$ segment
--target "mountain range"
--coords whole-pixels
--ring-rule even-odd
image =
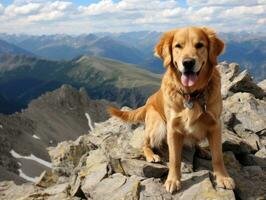
[[[5,101],[13,102],[16,108],[11,108],[11,112],[18,107],[22,108],[26,106],[31,100],[36,98],[45,92],[53,90],[59,87],[63,84],[70,84],[77,88],[81,87],[85,87],[89,95],[95,99],[101,99],[103,98],[116,103],[121,106],[125,105],[135,107],[143,104],[147,96],[159,88],[161,76],[145,70],[135,65],[124,63],[109,59],[99,58],[88,56],[84,56],[68,61],[54,61],[20,55],[0,55],[0,94],[5,97]],[[5,111],[4,107],[0,106],[2,112]]]
[[[163,73],[164,69],[161,61],[153,56],[153,48],[158,41],[162,33],[160,32],[140,31],[142,32],[109,33],[94,33],[74,36],[68,35],[42,35],[38,36],[22,35],[16,35],[0,34],[0,39],[7,41],[11,44],[30,52],[40,57],[52,60],[70,60],[83,55],[87,55],[99,57],[104,57],[113,59],[128,63],[135,64],[143,68],[156,73]],[[243,69],[249,69],[255,80],[259,81],[265,78],[266,64],[266,37],[260,34],[252,34],[244,32],[239,33],[219,33],[220,37],[226,42],[226,52],[220,57],[220,61],[225,60],[229,62],[238,62]]]
[[[12,44],[0,39],[0,55],[3,54],[9,54],[26,55],[34,55],[31,52],[19,47],[16,45]]]

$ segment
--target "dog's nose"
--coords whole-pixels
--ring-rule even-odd
[[[191,58],[185,58],[182,63],[186,70],[187,71],[194,70],[192,68],[194,67],[195,63],[195,59]]]

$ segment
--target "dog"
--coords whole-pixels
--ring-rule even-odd
[[[224,51],[224,42],[217,37],[216,33],[212,29],[205,27],[186,27],[169,31],[163,34],[159,42],[155,47],[155,55],[162,59],[166,71],[163,77],[160,89],[148,98],[145,105],[132,111],[122,111],[113,107],[109,109],[110,114],[128,122],[145,122],[145,132],[143,148],[144,155],[148,162],[160,162],[160,156],[154,153],[153,149],[160,146],[163,141],[167,141],[169,152],[169,170],[167,178],[164,185],[167,191],[173,193],[181,188],[181,156],[183,144],[189,141],[198,142],[207,137],[212,155],[212,162],[214,173],[218,187],[222,187],[228,189],[234,189],[235,185],[234,181],[228,174],[224,165],[221,141],[221,125],[220,116],[222,111],[221,80],[219,72],[216,67],[217,63],[217,57]]]

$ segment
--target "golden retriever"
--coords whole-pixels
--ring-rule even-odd
[[[149,98],[144,106],[132,111],[121,111],[115,108],[110,108],[109,112],[113,115],[130,122],[135,122],[140,121],[145,122],[145,136],[143,150],[147,161],[152,162],[159,162],[161,157],[153,152],[153,147],[159,147],[164,139],[167,141],[169,152],[169,171],[167,179],[165,183],[166,190],[172,193],[180,189],[181,185],[181,173],[180,169],[181,163],[181,155],[183,143],[188,140],[197,142],[207,137],[212,155],[212,163],[217,185],[224,188],[230,189],[234,189],[235,185],[234,181],[228,174],[224,166],[221,141],[221,126],[220,117],[222,109],[221,86],[220,74],[216,68],[217,62],[217,58],[222,52],[224,48],[224,43],[218,38],[213,30],[205,27],[187,27],[174,30],[164,33],[155,48],[155,55],[163,59],[163,63],[167,70],[163,77],[160,89]]]

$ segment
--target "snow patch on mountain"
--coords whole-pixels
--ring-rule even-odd
[[[40,137],[38,137],[38,136],[34,134],[32,137],[36,139],[39,139],[40,141]]]
[[[89,127],[91,131],[94,130],[94,127],[93,127],[91,118],[89,114],[90,113],[85,113],[86,119],[87,117]]]
[[[20,169],[18,169],[19,173],[19,176],[23,178],[28,181],[32,182],[36,182],[36,181],[38,177],[34,177],[34,178],[27,175]]]
[[[12,149],[10,152],[11,155],[15,158],[22,158],[32,160],[37,162],[49,168],[53,167],[52,166],[52,164],[51,163],[39,158],[32,154],[29,156],[23,156],[19,154]]]

